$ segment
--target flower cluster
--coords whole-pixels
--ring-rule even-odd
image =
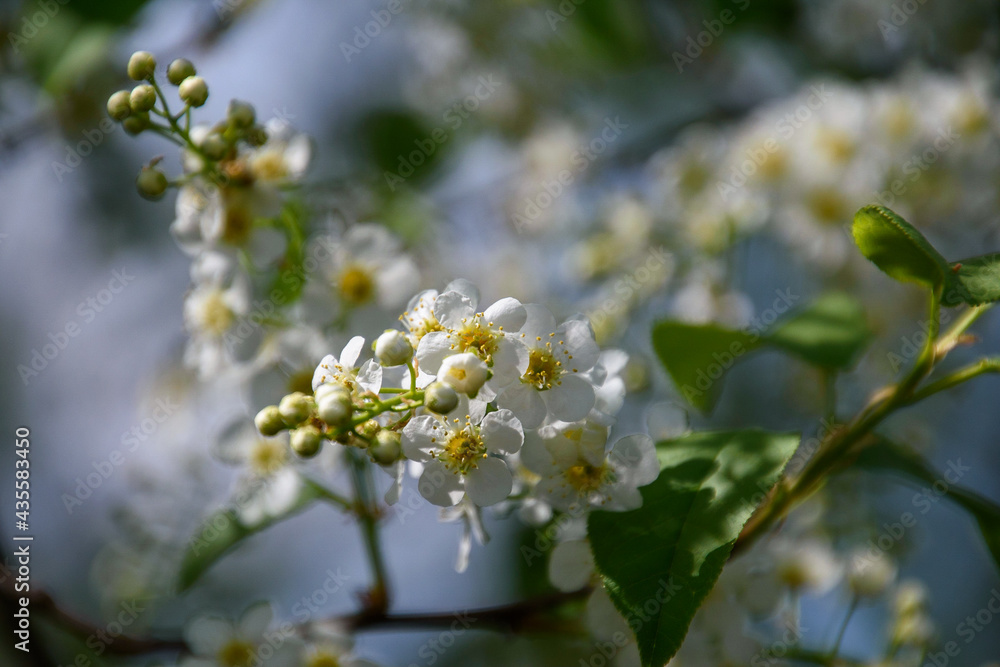
[[[592,507],[619,510],[634,509],[642,504],[637,488],[654,480],[659,469],[650,437],[627,436],[608,451],[609,429],[622,402],[625,388],[619,376],[626,359],[624,352],[599,350],[588,322],[576,317],[559,324],[547,308],[508,297],[482,308],[476,286],[458,279],[441,291],[427,290],[416,295],[400,318],[403,328],[384,331],[372,345],[373,357],[360,362],[365,339],[355,336],[338,355],[326,355],[316,368],[310,392],[294,392],[256,414],[257,429],[269,438],[290,430],[290,447],[301,457],[317,456],[324,444],[357,448],[389,472],[395,482],[386,498],[398,498],[405,463],[420,474],[416,489],[433,505],[459,508],[474,523],[481,508],[512,499],[548,509],[539,516],[550,517],[553,509],[581,516]]]

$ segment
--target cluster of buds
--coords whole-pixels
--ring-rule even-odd
[[[436,381],[419,390],[412,380],[409,389],[401,388],[393,390],[394,398],[382,399],[377,393],[365,389],[357,382],[355,372],[353,377],[349,374],[336,380],[318,384],[313,393],[295,392],[284,396],[278,404],[265,407],[255,417],[256,428],[265,436],[272,436],[290,429],[290,446],[300,456],[308,459],[318,454],[325,440],[363,449],[375,463],[384,466],[392,465],[402,458],[400,430],[420,407],[442,416],[455,410],[459,403],[458,393],[447,383]],[[409,366],[412,371],[413,348],[407,337],[398,331],[387,331],[376,340],[372,347],[376,360],[381,367]]]
[[[266,130],[256,122],[255,109],[248,103],[233,99],[228,108],[226,118],[205,132],[192,131],[191,110],[203,106],[208,98],[208,86],[189,60],[181,58],[173,60],[167,68],[166,81],[177,88],[177,94],[184,108],[172,114],[166,95],[156,78],[157,61],[152,53],[137,50],[130,58],[127,68],[128,77],[138,82],[131,90],[120,90],[110,96],[107,103],[108,114],[130,135],[152,132],[162,135],[187,151],[199,165],[197,169],[172,182],[157,166],[161,158],[155,158],[140,170],[136,183],[140,196],[154,200],[161,198],[169,186],[179,186],[199,175],[220,186],[247,179],[247,175],[229,167],[242,144],[255,148],[264,144],[268,137]]]

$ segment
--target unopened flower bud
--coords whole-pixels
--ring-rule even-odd
[[[389,465],[399,460],[402,452],[401,447],[401,438],[398,432],[385,429],[378,431],[375,441],[368,449],[370,455],[375,462],[384,466]]]
[[[374,345],[374,351],[377,361],[383,366],[389,367],[403,365],[410,361],[413,355],[413,349],[408,337],[399,330],[388,330],[379,336]]]
[[[373,439],[381,429],[381,426],[375,420],[370,419],[355,427],[356,432],[361,436],[369,440]]]
[[[259,432],[265,436],[273,436],[280,432],[286,428],[283,418],[277,406],[272,405],[266,407],[259,411],[254,420],[256,426]]]
[[[262,126],[254,125],[246,130],[245,139],[251,146],[256,147],[262,146],[267,141],[268,137],[267,131]]]
[[[215,132],[211,132],[200,142],[199,146],[206,157],[212,160],[219,160],[224,157],[229,148],[222,136]]]
[[[181,82],[178,92],[181,100],[193,107],[200,107],[206,102],[208,95],[208,88],[204,79],[198,76],[189,76]]]
[[[280,414],[287,425],[294,427],[309,419],[312,414],[315,404],[313,398],[301,392],[295,392],[282,398],[278,407]]]
[[[140,84],[131,91],[129,98],[129,103],[133,111],[142,112],[151,110],[155,105],[157,99],[155,90],[150,84]]]
[[[322,442],[322,436],[318,428],[312,425],[306,425],[292,431],[290,438],[290,444],[293,450],[300,456],[306,458],[310,458],[314,456],[319,452]]]
[[[149,128],[150,124],[148,112],[134,112],[122,121],[122,128],[130,135],[136,135]]]
[[[128,76],[132,79],[138,81],[150,79],[154,73],[156,65],[155,57],[150,53],[146,51],[136,51],[130,58],[127,67]]]
[[[232,126],[241,129],[251,127],[254,123],[256,119],[255,110],[253,106],[249,103],[234,99],[230,103],[227,112],[227,116]]]
[[[172,61],[169,65],[167,71],[167,78],[170,83],[174,85],[179,85],[187,78],[195,75],[196,71],[194,65],[188,60],[183,58],[179,58]]]
[[[324,392],[317,391],[317,405],[319,418],[334,427],[344,426],[349,422],[353,412],[353,402],[350,392],[345,388],[332,385],[325,385],[333,388]]]
[[[444,359],[439,370],[438,376],[441,381],[449,385],[458,392],[474,397],[489,378],[489,370],[485,362],[473,353],[466,352],[449,356]]]
[[[128,117],[132,112],[132,108],[130,102],[130,91],[122,90],[111,95],[108,100],[107,105],[107,110],[110,117],[117,121],[122,121]]]
[[[168,180],[165,174],[155,167],[146,166],[141,169],[136,180],[136,186],[139,193],[142,197],[151,200],[157,200],[161,198],[165,192],[168,186]]]
[[[425,388],[425,407],[434,412],[440,414],[448,414],[457,407],[459,399],[457,392],[450,386],[442,382],[434,381]]]

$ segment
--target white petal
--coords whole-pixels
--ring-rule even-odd
[[[551,554],[548,566],[549,579],[555,588],[561,591],[568,592],[578,590],[589,584],[594,574],[594,560],[588,542],[581,540],[574,540],[559,543],[555,546]]]
[[[312,387],[314,391],[322,384],[331,381],[333,374],[333,370],[338,362],[336,357],[331,354],[327,354],[320,362],[315,370],[312,382]]]
[[[278,229],[265,227],[256,229],[250,238],[247,249],[250,255],[254,267],[266,267],[274,264],[285,255],[287,240],[286,235]]]
[[[569,320],[558,329],[558,337],[565,342],[565,348],[573,358],[571,362],[575,368],[582,372],[591,368],[597,363],[600,354],[600,350],[595,341],[593,331],[588,323],[577,320]]]
[[[365,390],[377,394],[381,391],[382,377],[382,367],[372,359],[368,359],[362,366],[357,375],[357,382]]]
[[[458,503],[465,494],[461,477],[450,471],[438,459],[432,459],[426,465],[418,483],[418,489],[422,496],[434,505],[445,507],[449,507]]]
[[[240,637],[250,640],[254,640],[262,638],[264,633],[270,625],[273,619],[273,610],[269,602],[259,602],[251,606],[244,612],[239,621],[238,630]]]
[[[652,482],[658,477],[660,468],[654,443],[649,436],[642,434],[623,437],[613,447],[609,458],[618,469],[621,465],[627,469],[625,475],[633,486],[643,486]]]
[[[472,304],[474,310],[478,309],[478,305],[480,300],[480,295],[478,287],[475,284],[468,280],[462,278],[451,281],[442,292],[454,291],[466,296]]]
[[[502,328],[506,332],[511,333],[518,332],[524,324],[527,317],[527,313],[523,305],[516,299],[507,297],[496,302],[484,311],[484,318],[492,328]]]
[[[593,407],[595,402],[595,396],[593,386],[588,382],[575,374],[567,373],[561,377],[561,383],[542,393],[549,411],[557,419],[562,421],[573,422],[584,419]]]
[[[476,505],[482,507],[495,504],[507,498],[511,491],[513,481],[511,473],[505,462],[498,458],[488,457],[479,461],[476,468],[470,471],[466,477],[465,492]]]
[[[481,434],[488,451],[492,453],[511,454],[519,450],[524,441],[523,429],[519,421],[509,409],[500,409],[485,416],[482,421],[481,428]]]
[[[537,304],[523,304],[526,311],[526,319],[521,328],[521,333],[525,334],[526,338],[534,338],[537,336],[548,337],[548,335],[556,330],[556,322],[551,312],[544,306]]]
[[[341,365],[346,369],[355,367],[364,345],[364,338],[360,336],[355,336],[344,347],[339,360]]]
[[[450,329],[458,329],[462,327],[463,321],[472,318],[475,313],[475,306],[469,297],[453,290],[439,295],[434,306],[434,314],[440,324]]]
[[[435,331],[426,334],[421,339],[417,347],[416,356],[420,371],[429,374],[437,374],[444,358],[454,353],[452,349],[452,340],[449,333],[444,331]]]
[[[601,509],[612,511],[628,511],[636,509],[642,506],[642,498],[638,489],[634,486],[626,484],[615,484],[608,489],[608,502],[601,506]]]
[[[412,292],[413,286],[420,282],[420,272],[411,258],[405,257],[394,257],[387,265],[382,266],[376,271],[378,305],[385,309],[395,309],[404,304]]]
[[[426,461],[430,459],[428,452],[441,446],[441,440],[444,436],[444,431],[437,419],[429,415],[422,415],[414,418],[404,427],[401,433],[401,444],[405,455],[408,459],[416,461]],[[436,438],[437,442],[433,442]]]
[[[405,473],[405,461],[398,461],[391,467],[386,469],[393,478],[392,482],[386,491],[384,497],[385,502],[391,506],[398,502],[401,491],[402,484]]]
[[[530,471],[543,475],[553,473],[556,469],[553,457],[544,441],[534,432],[530,432],[525,435],[525,440],[520,452],[520,461]]]
[[[234,635],[234,629],[231,623],[221,618],[207,617],[200,617],[190,622],[184,630],[185,639],[194,654],[214,657],[218,652]]]
[[[505,387],[519,379],[527,367],[528,354],[523,345],[518,339],[506,336],[497,341],[497,348],[493,355],[493,376],[489,382],[499,388]],[[524,368],[519,368],[522,355],[525,360]],[[519,351],[523,350],[523,355]]]
[[[498,399],[498,404],[502,407],[510,409],[520,420],[523,428],[528,429],[537,428],[543,421],[547,412],[546,407],[538,391],[526,384],[519,382],[504,389]]]

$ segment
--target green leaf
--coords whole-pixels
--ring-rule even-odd
[[[727,370],[742,356],[758,347],[761,343],[759,336],[741,331],[730,330],[714,325],[692,325],[680,322],[666,321],[655,325],[653,331],[653,345],[657,354],[684,398],[693,405],[703,411],[710,410],[718,396],[720,380]]]
[[[221,509],[207,517],[192,539],[182,560],[178,580],[179,591],[184,591],[191,587],[212,565],[246,538],[302,511],[323,495],[323,491],[312,482],[303,478],[298,497],[285,512],[278,516],[270,516],[255,524],[249,525],[241,521],[236,511],[231,507]]]
[[[891,210],[882,206],[870,205],[860,209],[855,216],[852,230],[855,241],[862,253],[885,273],[899,281],[917,283],[933,288],[942,285],[950,269],[947,262],[919,231]]]
[[[653,483],[640,489],[644,504],[637,510],[621,513],[593,512],[588,519],[588,533],[596,564],[612,600],[635,632],[643,665],[663,666],[678,650],[695,613],[716,582],[746,521],[777,480],[799,443],[798,434],[777,434],[756,430],[724,432],[701,432],[657,444],[662,473]]]
[[[963,303],[975,306],[1000,300],[1000,253],[992,253],[986,255],[960,260],[954,264],[948,275],[942,301],[944,306],[954,306]]]
[[[980,494],[957,485],[958,479],[966,471],[959,458],[949,464],[949,469],[943,473],[937,471],[919,455],[908,448],[881,438],[878,443],[866,449],[858,456],[857,465],[864,468],[901,473],[912,479],[932,487],[934,492],[941,490],[944,496],[969,513],[975,520],[996,565],[1000,571],[1000,506]]]
[[[773,346],[821,368],[839,370],[850,367],[872,337],[861,304],[845,294],[832,293],[821,297],[801,311],[777,323],[773,331],[761,335],[748,331],[731,330],[715,325],[694,325],[672,321],[659,322],[653,328],[653,345],[661,361],[684,398],[702,411],[709,411],[716,401],[724,374],[747,353],[767,345]]]
[[[832,369],[846,369],[852,365],[871,338],[871,332],[867,324],[863,307],[857,300],[843,293],[831,293],[820,298],[800,313],[777,326],[773,332],[766,335],[765,340],[793,354],[818,367]]]

